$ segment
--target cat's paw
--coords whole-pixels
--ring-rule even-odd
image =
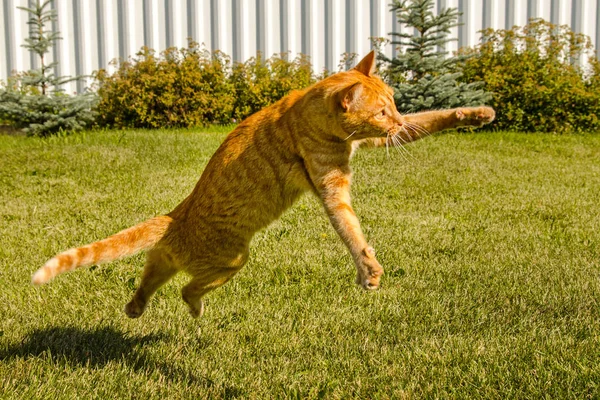
[[[187,304],[189,313],[192,317],[193,318],[197,318],[201,317],[204,313],[204,304],[202,300],[200,299],[192,301],[189,299],[184,298],[184,300]]]
[[[132,299],[129,303],[125,305],[124,310],[125,314],[130,318],[136,318],[140,317],[143,313],[145,309],[145,305],[141,305],[134,299]]]
[[[357,263],[357,272],[356,283],[362,286],[363,289],[368,290],[375,290],[379,288],[381,276],[383,275],[383,268],[376,259],[373,248],[369,247],[364,249],[358,262]]]
[[[495,119],[495,112],[493,108],[484,106],[479,107],[474,107],[460,108],[456,110],[456,117],[460,122],[460,126],[471,126],[480,127],[491,122]]]

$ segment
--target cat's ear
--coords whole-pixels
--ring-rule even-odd
[[[340,99],[340,103],[344,111],[349,111],[352,107],[357,101],[361,94],[363,89],[362,83],[357,82],[339,92],[338,98]]]
[[[354,69],[355,69],[360,72],[367,76],[371,76],[373,74],[375,67],[375,51],[373,50],[365,56],[358,64]]]

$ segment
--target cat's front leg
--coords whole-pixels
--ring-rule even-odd
[[[397,134],[399,138],[395,140],[391,137],[371,138],[363,139],[358,141],[358,147],[366,146],[377,147],[397,146],[418,140],[436,132],[463,127],[480,127],[493,121],[495,117],[495,110],[490,107],[483,106],[479,107],[466,107],[444,110],[426,111],[402,116],[404,124],[401,132]]]
[[[351,205],[350,198],[350,173],[339,170],[333,170],[317,178],[314,183],[332,225],[349,250],[354,260],[357,270],[356,283],[361,285],[365,289],[370,290],[377,289],[380,283],[380,279],[383,274],[383,269],[375,257],[375,252],[365,239],[357,217]]]
[[[417,138],[421,136],[425,133],[429,134],[448,129],[454,129],[460,127],[468,127],[466,126],[480,127],[493,121],[495,117],[495,112],[493,108],[484,106],[478,107],[464,107],[446,110],[441,110],[429,111],[412,114],[404,115],[405,127],[408,132],[413,132]]]

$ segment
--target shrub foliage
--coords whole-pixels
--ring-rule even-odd
[[[233,88],[226,75],[230,62],[229,58],[220,52],[210,53],[193,44],[185,49],[168,48],[157,57],[154,51],[145,47],[132,58],[126,61],[117,62],[117,71],[110,75],[104,70],[97,71],[96,75],[100,100],[97,106],[99,124],[122,128],[155,128],[205,125],[211,122],[226,122],[230,118],[234,105]]]
[[[540,19],[530,20],[528,25],[507,30],[484,29],[481,44],[464,52],[473,56],[465,62],[462,79],[467,82],[478,81],[485,82],[487,90],[493,92],[493,99],[490,104],[498,111],[496,120],[494,124],[495,128],[524,131],[558,132],[600,130],[600,121],[597,116],[600,111],[600,68],[597,60],[591,58],[589,64],[580,61],[591,55],[592,46],[587,36],[572,32],[568,26],[557,26]],[[591,67],[585,71],[584,65]]]
[[[316,82],[312,72],[312,67],[307,56],[301,55],[291,62],[286,59],[285,55],[275,56],[267,60],[263,59],[260,53],[244,63],[237,63],[233,67],[230,79],[234,87],[235,95],[233,118],[239,121],[282,98],[291,91],[304,88]]]
[[[468,55],[462,55],[447,57],[447,52],[439,50],[449,42],[457,40],[449,37],[452,28],[459,25],[458,20],[460,14],[456,8],[443,8],[437,16],[433,14],[434,0],[394,0],[391,4],[391,10],[401,25],[414,28],[414,32],[389,33],[393,39],[390,43],[401,51],[391,60],[379,51],[378,57],[384,69],[383,74],[387,81],[395,90],[395,102],[399,112],[408,113],[426,110],[485,104],[492,97],[481,89],[482,82],[464,82],[459,80],[462,74],[460,69]]]
[[[218,123],[226,124],[241,120],[255,112],[275,102],[291,90],[304,88],[314,82],[311,66],[306,57],[301,56],[290,62],[283,55],[264,60],[260,54],[244,63],[232,64],[230,58],[221,52],[204,50],[192,42],[187,49],[170,48],[156,56],[154,51],[144,47],[134,58],[116,63],[117,70],[111,74],[103,69],[96,74],[100,99],[97,107],[99,124],[120,128],[131,127],[139,128],[188,127]]]
[[[46,25],[57,20],[56,11],[50,8],[51,0],[42,1],[38,0],[30,8],[24,7],[17,7],[28,13],[29,36],[23,46],[39,59],[39,68],[13,75],[4,86],[0,88],[0,122],[8,124],[24,131],[29,135],[40,136],[49,136],[59,132],[79,130],[90,127],[94,120],[94,114],[92,108],[97,96],[90,92],[72,96],[65,94],[60,85],[83,77],[61,77],[54,75],[53,70],[57,62],[48,63],[45,57],[57,40],[61,39],[58,32],[54,32],[46,29]]]
[[[487,103],[496,108],[497,118],[491,129],[552,132],[587,131],[600,129],[600,62],[594,58],[582,63],[593,52],[589,37],[572,32],[567,26],[556,26],[542,20],[532,20],[527,26],[504,30],[483,30],[481,44],[449,59],[437,53],[437,46],[447,42],[448,27],[456,23],[457,12],[452,8],[436,19],[430,12],[431,0],[412,1],[394,1],[394,8],[398,18],[412,23],[421,34],[401,36],[396,43],[408,49],[393,61],[380,58],[383,76],[395,88],[397,105],[402,112],[412,112],[429,108],[442,108]],[[121,128],[131,127],[142,128],[188,127],[218,123],[226,124],[239,121],[280,99],[292,90],[305,88],[317,80],[306,55],[291,60],[284,54],[265,59],[260,54],[243,63],[232,63],[228,56],[220,52],[209,52],[193,42],[185,49],[170,48],[159,54],[145,47],[132,59],[116,62],[116,71],[111,74],[101,69],[96,75],[100,100],[97,107],[99,125]]]

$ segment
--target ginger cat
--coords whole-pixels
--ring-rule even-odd
[[[494,120],[494,110],[488,107],[467,108],[400,115],[395,108],[392,90],[373,74],[375,56],[372,51],[351,71],[337,73],[302,91],[293,92],[276,103],[247,118],[230,133],[212,157],[191,194],[168,215],[155,217],[100,241],[61,253],[51,259],[32,276],[35,285],[46,283],[59,274],[81,267],[111,261],[148,248],[147,260],[139,287],[124,311],[131,319],[141,316],[151,296],[176,273],[184,270],[192,279],[182,290],[183,300],[188,304],[191,315],[198,318],[203,312],[202,296],[224,284],[240,270],[248,259],[250,241],[255,233],[276,219],[306,191],[312,192],[320,198],[331,223],[351,253],[357,270],[356,282],[366,289],[378,289],[383,270],[363,235],[359,222],[351,206],[350,193],[351,173],[349,162],[354,150],[361,145],[386,146],[418,140],[422,135],[462,126],[480,126]]]

